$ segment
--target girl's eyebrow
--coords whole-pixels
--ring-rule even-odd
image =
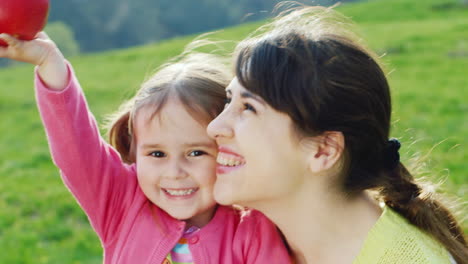
[[[185,143],[181,144],[185,147],[195,147],[216,148],[216,146],[215,142],[201,141],[196,141],[198,142],[193,142]],[[142,144],[141,148],[146,149],[160,149],[164,147],[164,145],[162,144],[155,144],[150,143],[146,144]]]
[[[198,147],[213,148],[217,148],[215,142],[209,142],[199,141],[201,142],[196,142],[186,143],[182,144],[186,147]]]
[[[159,149],[163,147],[161,144],[153,144],[149,143],[151,144],[143,144],[141,147],[141,148],[146,149]]]

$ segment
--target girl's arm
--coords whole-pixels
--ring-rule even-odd
[[[70,65],[66,63],[62,55],[53,42],[44,34],[39,35],[39,38],[31,41],[21,41],[2,34],[0,37],[10,45],[6,48],[0,48],[0,57],[5,57],[38,65],[36,69],[36,93],[37,101],[46,132],[50,148],[54,162],[60,169],[64,182],[76,198],[89,217],[94,228],[103,242],[109,242],[119,227],[138,190],[135,174],[132,167],[123,164],[118,153],[101,138],[97,124],[87,105],[84,95]]]

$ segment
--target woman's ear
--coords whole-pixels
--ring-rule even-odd
[[[345,145],[344,135],[340,132],[336,131],[328,131],[313,139],[315,143],[315,148],[311,151],[308,162],[310,171],[316,173],[322,172],[331,168],[338,163],[341,158],[342,157]]]

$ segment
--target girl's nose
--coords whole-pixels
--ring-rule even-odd
[[[169,163],[164,174],[164,177],[169,179],[173,179],[176,180],[185,178],[189,175],[186,170],[183,163],[185,163],[181,160],[177,159],[178,160],[174,160]]]
[[[227,107],[223,112],[210,122],[207,128],[207,132],[209,136],[216,140],[220,139],[221,138],[228,138],[233,136],[233,131],[229,124],[228,120],[228,116]]]

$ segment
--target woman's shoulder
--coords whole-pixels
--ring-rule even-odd
[[[449,255],[446,249],[437,241],[431,236],[410,223],[403,217],[389,207],[385,206],[381,216],[369,233],[359,255],[353,263],[355,264],[366,263],[422,263],[427,264],[434,263],[451,263]]]

